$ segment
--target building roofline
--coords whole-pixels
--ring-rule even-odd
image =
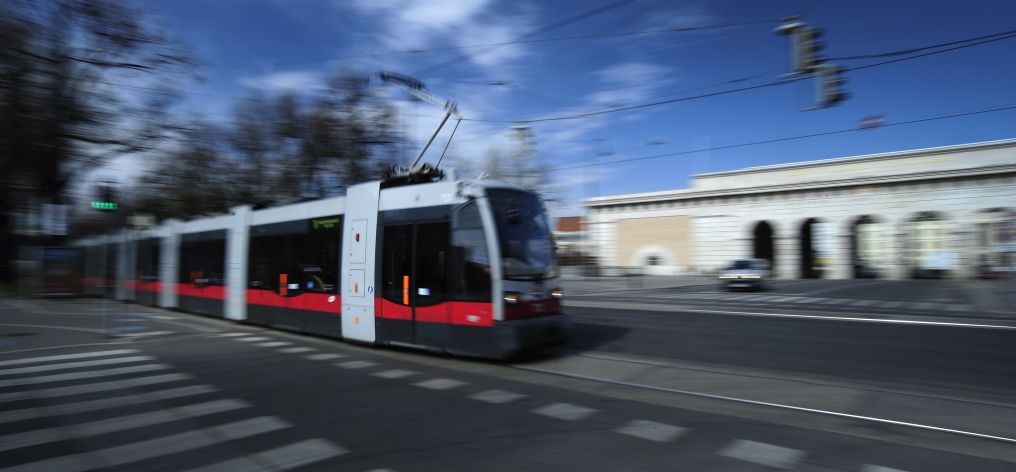
[[[930,155],[1016,146],[1016,138],[927,148],[854,156],[850,156],[817,160],[761,166],[692,175],[693,178],[705,178],[722,177],[780,170],[789,170],[807,167],[818,167],[860,162],[876,161],[906,157],[913,157],[925,155]]]
[[[691,175],[692,178],[733,176],[764,172],[836,165],[847,163],[867,162],[917,156],[999,148],[1016,147],[1016,138],[1010,139],[972,143],[866,155],[854,156],[753,167],[710,173]],[[718,189],[707,190],[694,188],[687,188],[648,192],[622,194],[584,199],[583,206],[594,206],[620,203],[620,200],[644,200],[662,197],[672,197],[685,198],[720,194],[747,193],[758,193],[764,191],[762,187]],[[856,179],[848,179],[842,182],[834,181],[825,181],[819,186],[855,185],[859,183]],[[815,187],[815,183],[783,185],[765,189],[769,191],[789,189],[795,187]],[[883,179],[862,179],[873,183]],[[954,173],[961,174],[965,172],[958,170]]]

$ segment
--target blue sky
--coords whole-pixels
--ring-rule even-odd
[[[560,116],[772,82],[789,69],[789,48],[786,38],[773,35],[774,22],[708,30],[513,44],[428,74],[417,73],[471,49],[459,49],[403,54],[407,50],[451,48],[500,42],[612,2],[566,1],[544,2],[483,0],[295,0],[149,0],[145,5],[160,12],[168,28],[192,46],[206,65],[201,71],[208,82],[183,86],[191,94],[176,111],[226,119],[239,98],[256,91],[272,94],[288,90],[313,92],[328,74],[340,68],[363,74],[386,70],[418,77],[436,94],[458,102],[465,118],[503,121]],[[812,104],[813,85],[811,81],[574,120],[531,123],[540,155],[555,167],[592,162],[594,139],[613,154],[600,158],[604,162],[829,131],[854,129],[863,117],[883,114],[887,123],[1016,104],[1016,38],[847,73],[851,99],[838,107],[812,112],[799,111]],[[540,39],[754,22],[801,14],[808,24],[827,29],[825,55],[832,57],[870,54],[926,46],[1016,29],[1016,2],[1001,0],[930,2],[795,0],[703,1],[636,0],[622,6],[532,38]],[[1016,137],[1016,110],[918,124],[599,166],[599,196],[683,188],[694,173]],[[458,160],[481,159],[489,149],[505,146],[508,123],[469,121],[461,125],[451,151]],[[390,97],[400,103],[402,126],[414,140],[423,141],[436,126],[439,109],[407,101],[404,94],[393,92]],[[556,215],[578,214],[592,171],[577,169],[554,172],[566,203],[555,210]],[[832,62],[849,68],[880,61],[869,59]],[[758,74],[763,76],[739,83],[692,90]]]

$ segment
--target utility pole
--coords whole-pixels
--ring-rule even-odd
[[[796,17],[785,18],[783,24],[774,30],[774,34],[790,37],[792,71],[786,77],[793,78],[813,74],[816,81],[816,105],[802,111],[812,111],[824,109],[838,104],[850,98],[850,94],[841,88],[847,81],[840,76],[845,70],[835,65],[826,63],[827,59],[817,53],[826,48],[825,42],[816,41],[825,34],[824,30],[811,27]]]

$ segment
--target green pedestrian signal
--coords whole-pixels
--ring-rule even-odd
[[[95,209],[110,211],[117,209],[117,203],[111,202],[95,201],[91,201],[91,207]]]

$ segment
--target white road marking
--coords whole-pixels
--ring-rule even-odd
[[[173,367],[166,364],[145,364],[147,365],[134,366],[92,371],[87,371],[36,377],[11,379],[0,381],[0,387],[4,387],[18,385],[35,384],[92,378],[106,376],[111,376],[150,371],[168,369]]]
[[[133,337],[154,336],[175,334],[175,331],[150,331],[152,332],[128,333],[118,333],[117,336],[128,337]]]
[[[278,418],[272,417],[262,417],[205,429],[172,435],[125,445],[113,447],[93,452],[59,457],[3,469],[0,472],[81,472],[99,467],[118,466],[153,458],[178,453],[246,437],[286,428],[292,425]]]
[[[412,384],[415,386],[435,390],[446,390],[458,387],[466,384],[467,383],[455,380],[439,378],[440,379],[433,379]]]
[[[379,365],[375,362],[360,360],[358,361],[350,361],[338,364],[334,364],[334,366],[341,367],[347,369],[357,369],[376,366]]]
[[[721,455],[774,468],[791,469],[795,468],[797,463],[806,455],[803,451],[746,440],[736,440],[718,453]]]
[[[750,296],[746,296],[741,299],[743,301],[757,301],[771,298],[770,296],[766,295],[754,295]]]
[[[598,412],[598,410],[587,408],[565,403],[554,403],[532,411],[534,413],[543,415],[563,420],[575,421],[585,418]]]
[[[796,297],[777,297],[770,300],[773,302],[779,302],[796,301]]]
[[[665,305],[620,303],[604,302],[589,303],[573,301],[571,306],[594,308],[614,307],[627,309],[631,308],[650,311],[719,314],[734,316],[741,316],[806,319],[813,320],[875,323],[954,327],[989,329],[1016,330],[1016,326],[980,324],[974,323],[942,322],[899,319],[867,318],[837,316],[790,314],[784,313],[750,312],[702,308],[674,307]]]
[[[64,427],[36,430],[4,436],[0,437],[0,451],[4,451],[63,440],[80,438],[167,423],[183,419],[197,417],[247,407],[251,404],[238,400],[219,400],[210,402],[165,410],[117,417]]]
[[[0,370],[0,376],[49,371],[56,370],[73,369],[75,368],[136,362],[156,360],[151,356],[131,356],[129,357],[115,358],[57,364],[49,364],[36,366],[15,368],[12,369]]]
[[[315,348],[305,347],[294,347],[292,348],[279,349],[278,352],[283,353],[290,353],[288,354],[297,353],[308,352],[316,350]]]
[[[293,444],[261,453],[255,456],[282,470],[288,470],[348,453],[348,450],[323,439],[314,439]]]
[[[312,439],[256,454],[195,469],[190,472],[273,472],[283,470],[289,470],[348,453],[348,450],[323,439]]]
[[[161,456],[185,451],[214,444],[286,428],[293,425],[276,417],[261,417],[202,430],[184,433],[97,451],[93,454],[108,464],[114,466],[121,465]]]
[[[235,340],[245,342],[249,342],[268,341],[271,339],[267,337],[263,337],[255,336],[254,337],[238,338],[234,338]]]
[[[529,396],[524,394],[520,394],[512,392],[500,390],[490,390],[478,393],[469,396],[469,398],[489,403],[498,404],[508,403]]]
[[[0,395],[0,403],[10,401],[38,398],[48,398],[125,389],[138,386],[193,379],[192,375],[179,373],[170,374],[124,380],[46,389],[15,392]]]
[[[289,342],[275,341],[276,342],[271,342],[256,344],[256,346],[263,347],[277,347],[290,345],[293,344]]]
[[[317,354],[305,356],[306,359],[313,360],[328,360],[347,357],[345,355],[330,353],[323,353],[321,354]]]
[[[864,465],[858,472],[906,472],[902,470],[885,467],[870,465]]]
[[[850,304],[853,306],[869,306],[876,303],[876,301],[872,300],[857,300],[853,302]]]
[[[176,398],[213,392],[218,390],[209,386],[191,386],[179,388],[150,392],[143,395],[128,395],[74,403],[56,405],[45,407],[16,410],[0,413],[0,424],[28,419],[66,415],[148,403],[158,400]]]
[[[51,356],[11,360],[5,361],[0,361],[0,366],[15,365],[42,362],[46,362],[62,360],[85,358],[137,353],[141,351],[134,349],[121,349],[117,350],[103,351]]]
[[[380,378],[389,379],[398,379],[418,374],[417,372],[401,369],[393,369],[374,373],[370,375],[372,375]]]
[[[615,430],[619,433],[659,442],[671,442],[688,432],[689,429],[656,422],[644,420],[634,420]]]

